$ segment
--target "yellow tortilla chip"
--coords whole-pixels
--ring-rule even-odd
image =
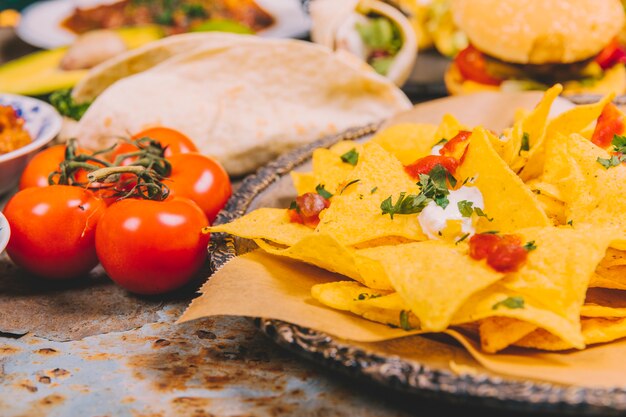
[[[286,248],[277,246],[260,239],[255,240],[258,246],[265,251],[278,256],[282,256],[302,261],[336,273],[342,274],[359,282],[370,288],[385,290],[392,290],[391,285],[381,267],[370,259],[359,256],[358,252],[343,245],[330,235],[315,233],[304,238],[292,246]]]
[[[585,303],[581,310],[581,316],[586,317],[600,317],[609,318],[626,317],[626,298],[622,292],[608,289],[596,288],[590,288],[587,292]]]
[[[312,287],[311,292],[312,296],[321,303],[333,308],[351,312],[372,321],[397,327],[403,327],[407,330],[412,329],[419,329],[419,322],[414,314],[409,311],[404,302],[397,293],[370,289],[355,282],[341,281],[337,282],[316,285]]]
[[[412,163],[416,160],[431,153],[432,146],[442,138],[436,139],[435,133],[437,130],[437,126],[429,124],[407,123],[404,123],[391,126],[379,132],[373,137],[371,141],[377,143],[387,151],[393,155],[404,165],[408,165]]]
[[[541,100],[533,110],[514,124],[512,128],[508,133],[510,135],[508,140],[503,141],[503,146],[501,150],[500,155],[515,173],[520,171],[526,163],[529,151],[538,143],[540,142],[545,133],[549,112],[554,101],[562,91],[562,85],[556,84],[545,92]]]
[[[511,345],[535,330],[537,326],[531,323],[515,319],[504,317],[489,317],[480,321],[479,332],[482,350],[488,353],[495,353]]]
[[[337,155],[341,156],[350,151],[354,149],[358,152],[360,152],[362,145],[354,141],[348,140],[343,140],[331,146],[329,150]]]
[[[545,156],[544,141],[555,136],[562,135],[567,136],[574,133],[582,133],[584,129],[596,121],[607,103],[613,100],[615,93],[604,96],[599,102],[591,104],[577,106],[561,114],[550,121],[547,126],[545,136],[538,141],[530,150],[528,154],[528,160],[520,174],[522,180],[527,181],[533,178],[537,178],[543,170]]]
[[[626,265],[619,265],[608,267],[602,264],[599,264],[596,270],[596,274],[590,283],[590,287],[595,287],[626,290]]]
[[[405,172],[400,162],[376,143],[369,142],[363,147],[358,164],[333,197],[330,206],[325,212],[317,228],[315,233],[330,234],[343,245],[350,246],[389,236],[406,238],[412,240],[425,240],[416,215],[395,215],[393,219],[388,215],[383,215],[380,206],[383,200],[392,195],[395,201],[403,190],[409,194],[418,194],[420,190],[415,183]]]
[[[333,194],[337,193],[340,186],[346,178],[353,170],[354,166],[349,163],[342,161],[340,155],[328,149],[321,148],[315,150],[312,157],[313,171],[312,175],[315,179],[316,184],[324,185],[326,190]],[[354,149],[356,144],[352,144]]]
[[[585,345],[590,345],[609,342],[621,338],[626,337],[626,318],[583,318],[581,321],[581,331]],[[551,351],[555,351],[573,349],[572,345],[550,333],[542,329],[538,329],[514,343],[517,346]]]
[[[290,246],[295,244],[313,233],[312,229],[301,224],[290,222],[286,209],[270,208],[260,208],[249,213],[229,223],[210,227],[209,229],[211,233],[228,233],[237,236],[250,239],[266,239],[278,244]]]
[[[618,266],[622,266],[626,265],[626,251],[617,249],[610,247],[607,251],[605,258],[601,261],[600,266],[608,268]]]
[[[312,173],[304,173],[292,171],[290,174],[295,190],[296,188],[297,195],[301,195],[307,193],[316,191],[315,188],[319,183],[315,177]]]
[[[438,127],[434,135],[434,141],[435,143],[442,139],[450,140],[460,132],[458,131],[468,130],[465,126],[458,121],[453,115],[449,114],[445,114],[442,119],[442,121]]]
[[[606,169],[597,160],[611,158],[610,154],[579,135],[574,134],[566,137],[561,136],[557,139],[549,139],[546,143],[546,160],[543,174],[541,180],[546,183],[552,184],[559,190],[562,200],[565,204],[565,212],[567,219],[575,225],[579,223],[587,223],[600,226],[613,227],[617,228],[626,234],[626,173],[626,165],[622,164]]]
[[[518,319],[545,329],[578,348],[584,348],[583,338],[580,332],[580,312],[586,296],[588,284],[598,264],[603,257],[614,235],[612,230],[587,227],[578,229],[546,227],[526,229],[516,232],[526,241],[532,241],[537,248],[529,253],[525,264],[517,271],[509,274],[495,285],[473,296],[459,311],[454,322],[471,321],[494,316],[500,316]]]
[[[386,246],[360,250],[359,254],[380,264],[391,284],[417,317],[422,325],[422,331],[441,331],[448,327],[456,311],[470,296],[502,278],[503,274],[497,272],[487,266],[482,262],[475,261],[452,245],[437,241],[426,241],[394,246]]]
[[[474,178],[473,184],[480,189],[484,199],[485,211],[494,221],[488,222],[486,218],[481,218],[476,231],[495,230],[506,232],[533,226],[546,226],[552,224],[542,209],[536,197],[533,193],[495,152],[488,138],[488,132],[481,128],[473,130],[463,163],[459,167],[455,176],[461,181],[467,178]]]

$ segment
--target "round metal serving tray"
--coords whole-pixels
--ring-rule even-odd
[[[278,320],[254,318],[258,328],[278,344],[306,358],[330,368],[363,380],[372,381],[408,394],[444,400],[449,402],[470,404],[532,413],[555,412],[577,415],[623,415],[626,411],[626,388],[601,388],[570,386],[512,378],[488,372],[457,374],[439,362],[433,363],[378,352],[358,344],[336,338],[326,334]],[[370,125],[325,138],[289,152],[262,168],[255,174],[246,178],[216,220],[216,224],[227,223],[260,206],[286,207],[295,191],[289,187],[288,173],[293,170],[306,170],[314,149],[321,147],[328,147],[342,140],[365,140],[377,130],[380,125]],[[254,243],[222,234],[213,234],[210,250],[212,270],[217,270],[234,257],[255,247]]]

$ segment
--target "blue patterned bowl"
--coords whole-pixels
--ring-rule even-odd
[[[14,151],[4,154],[0,154],[0,194],[5,193],[16,185],[25,166],[35,153],[47,144],[59,133],[62,123],[62,118],[52,106],[42,101],[29,97],[0,93],[0,105],[9,105],[15,108],[20,115],[25,119],[25,127],[33,139],[31,143]],[[2,240],[0,230],[0,243]]]

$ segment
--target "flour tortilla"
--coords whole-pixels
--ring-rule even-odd
[[[321,46],[294,40],[253,40],[243,35],[240,42],[231,42],[232,34],[227,42],[218,42],[183,53],[174,55],[149,69],[117,81],[98,96],[78,124],[76,134],[81,145],[93,149],[110,145],[119,136],[128,136],[150,126],[161,125],[179,130],[194,140],[201,152],[212,156],[219,160],[231,175],[241,175],[252,171],[288,149],[349,128],[380,121],[411,106],[405,95],[387,79],[360,65],[356,65]]]

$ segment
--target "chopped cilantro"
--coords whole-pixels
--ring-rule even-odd
[[[445,138],[443,138],[438,141],[438,142],[433,145],[433,147],[436,146],[443,145],[447,143],[449,141]]]
[[[324,198],[326,199],[330,199],[333,195],[332,193],[328,192],[323,184],[318,184],[315,189],[317,193],[318,194]]]
[[[341,194],[350,186],[360,181],[360,179],[356,179],[349,182],[340,190],[339,194]]]
[[[489,217],[481,208],[477,207],[475,207],[474,210],[478,217],[484,217],[490,222],[494,220],[494,219]]]
[[[520,149],[518,153],[518,155],[520,155],[522,151],[529,151],[530,147],[529,142],[529,134],[526,132],[524,132],[522,138]]]
[[[71,94],[71,89],[64,89],[62,90],[58,90],[52,93],[49,98],[50,102],[61,115],[76,120],[80,120],[89,107],[92,102],[76,103]]]
[[[300,211],[299,205],[298,207],[296,200],[295,202],[295,200],[290,203],[289,210],[294,210],[299,213]]]
[[[614,152],[616,152],[626,154],[626,136],[614,135],[612,142]]]
[[[482,232],[482,234],[497,234],[500,232],[496,230],[492,230],[488,231]]]
[[[450,173],[447,169],[440,164],[436,164],[428,174],[419,174],[419,182],[416,184],[420,187],[421,191],[420,195],[432,200],[439,206],[445,209],[449,205],[448,194],[449,196],[448,181],[453,188],[456,185],[457,181]]]
[[[525,250],[529,252],[537,249],[537,247],[534,240],[527,242],[523,247]]]
[[[473,206],[473,202],[466,200],[462,200],[457,203],[457,204],[459,211],[463,217],[471,217],[472,214],[474,210]]]
[[[407,195],[403,192],[401,192],[395,205],[392,201],[392,196],[390,196],[381,203],[380,207],[382,211],[382,215],[389,214],[392,220],[395,214],[411,214],[420,213],[426,206],[430,200],[421,193],[418,195],[411,194]]]
[[[468,184],[473,184],[475,180],[475,178],[473,177],[468,177],[463,181],[462,186],[467,184],[470,183]]]
[[[371,194],[375,193],[377,191],[378,187],[373,187],[371,190]]]
[[[610,158],[606,159],[598,157],[597,162],[601,165],[606,169],[607,169],[618,166],[623,162],[626,161],[626,155],[622,155],[618,156],[614,155]]]
[[[354,166],[358,163],[359,154],[358,153],[355,148],[354,148],[349,151],[345,153],[340,157],[343,162],[348,163]]]
[[[518,296],[513,296],[515,297],[509,297],[501,301],[496,303],[492,306],[492,310],[496,310],[501,307],[505,307],[509,309],[520,309],[524,308],[524,300],[523,298]]]
[[[467,239],[470,235],[470,233],[467,233],[465,234],[458,239],[455,243],[456,244],[458,244]]]
[[[403,330],[408,331],[412,329],[409,322],[409,314],[410,312],[406,310],[401,310],[400,313],[399,317],[400,321],[400,326]]]
[[[567,223],[568,225],[573,226],[573,220],[570,219]]]

